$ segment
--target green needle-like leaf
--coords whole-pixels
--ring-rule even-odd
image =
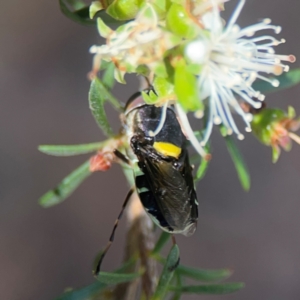
[[[182,293],[180,292],[175,292],[171,299],[172,300],[180,300],[182,295]]]
[[[38,150],[46,154],[56,156],[71,156],[89,153],[99,150],[105,145],[106,141],[102,142],[92,143],[87,144],[71,145],[39,145]]]
[[[205,175],[209,165],[210,161],[211,160],[206,160],[202,157],[197,171],[195,176],[194,181],[196,183],[200,181]],[[211,150],[209,145],[207,144],[204,148],[204,150],[207,152],[205,153],[210,153]]]
[[[64,294],[54,300],[76,300],[99,299],[97,298],[98,296],[100,300],[99,294],[109,285],[98,280],[97,281],[90,285],[83,288],[69,291],[64,293]],[[130,259],[123,264],[120,268],[116,269],[113,273],[122,273],[131,266],[135,264],[137,260],[137,257],[131,257]],[[130,274],[124,274],[127,275],[132,275]],[[107,280],[107,275],[106,278]]]
[[[296,68],[298,69],[293,69],[288,72],[281,75],[277,77],[273,77],[269,78],[272,80],[275,79],[279,80],[280,84],[277,88],[273,86],[268,82],[261,80],[260,79],[255,81],[252,85],[254,89],[263,93],[277,92],[277,91],[289,88],[294,86],[300,83],[300,68]]]
[[[206,160],[202,158],[199,166],[194,179],[195,183],[196,183],[202,179],[205,175],[209,165],[210,160]]]
[[[167,243],[171,236],[169,233],[163,231],[160,236],[153,250],[152,249],[152,254],[158,254],[164,246]]]
[[[181,275],[177,272],[175,272],[176,278],[176,286],[180,287],[182,286],[182,282]],[[182,293],[179,291],[180,292],[175,292],[171,299],[172,300],[179,300],[181,297]]]
[[[164,299],[164,296],[167,291],[168,284],[169,284],[173,276],[175,270],[179,262],[179,257],[180,259],[179,253],[179,249],[177,245],[175,243],[171,249],[168,256],[162,272],[155,292],[151,299],[152,300],[159,300]]]
[[[115,285],[117,284],[131,281],[141,276],[141,273],[127,273],[129,274],[123,273],[116,273],[100,272],[98,276],[97,275],[97,280],[102,283],[108,285]]]
[[[101,80],[100,80],[97,78],[94,80],[93,81],[97,80],[97,87],[103,95],[104,100],[110,102],[115,109],[119,111],[122,110],[123,110],[122,104],[112,95],[104,85]],[[106,69],[110,68],[109,64],[108,63]]]
[[[113,25],[120,26],[126,23],[126,21],[118,20],[115,19],[108,14],[107,14],[105,10],[101,10],[95,15],[94,19],[98,17],[100,17],[105,24],[108,25]]]
[[[111,137],[113,135],[113,131],[108,121],[106,113],[104,107],[104,103],[106,102],[106,98],[103,92],[102,91],[104,87],[100,80],[97,78],[92,81],[89,92],[89,103],[90,109],[97,123],[102,130],[104,134]]]
[[[84,7],[78,10],[76,10],[72,11],[68,6],[64,0],[59,0],[59,2],[60,8],[63,14],[70,19],[80,24],[87,25],[95,25],[96,23],[95,21],[90,19],[89,16],[89,6]]]
[[[169,286],[169,288],[168,288],[170,291],[186,293],[201,294],[225,294],[235,292],[243,288],[244,287],[244,283],[226,283],[222,284],[201,285],[179,286]]]
[[[85,2],[80,1],[59,0],[59,3],[61,11],[65,16],[73,21],[82,25],[96,25],[96,18],[99,17],[108,25],[117,25],[119,26],[125,23],[124,21],[117,20],[112,17],[106,13],[104,9],[100,11],[95,14],[93,19],[90,19],[90,8],[89,6],[85,6]]]
[[[202,269],[198,269],[185,266],[180,264],[176,269],[176,274],[187,277],[197,280],[202,281],[217,281],[225,279],[229,277],[232,273],[233,272],[229,269],[210,270]],[[155,258],[160,263],[164,264],[166,263],[166,259],[159,255],[156,255]]]
[[[86,6],[85,2],[82,0],[65,0],[65,3],[70,5],[73,9],[78,10]]]
[[[196,280],[203,281],[217,281],[225,279],[229,277],[232,273],[232,271],[228,269],[212,270],[198,269],[185,266],[181,265],[179,265],[176,270],[176,273],[180,274],[182,276],[188,277]]]
[[[74,190],[91,174],[89,167],[89,161],[87,161],[78,168],[73,171],[73,172],[63,179],[61,183],[55,188],[49,191],[45,194],[39,199],[39,203],[44,207],[49,207],[58,204],[62,202],[68,197],[69,197]]]
[[[111,62],[110,62],[105,70],[102,78],[102,82],[105,87],[109,90],[111,90],[113,87],[115,82],[114,73],[115,67],[113,63]]]
[[[92,284],[83,288],[79,289],[73,290],[66,292],[59,297],[54,300],[82,300],[91,299],[100,293],[107,285],[97,281]]]
[[[241,154],[232,137],[230,136],[225,136],[226,145],[235,166],[237,173],[238,177],[243,188],[247,191],[250,189],[250,177],[247,166],[246,165]]]
[[[104,133],[106,135],[111,137],[113,135],[113,131],[108,121],[106,113],[105,114],[104,104],[106,101],[110,101],[114,106],[120,108],[120,104],[118,102],[107,90],[101,81],[97,78],[92,81],[91,86],[89,92],[89,105],[92,113],[97,123]]]
[[[186,63],[182,60],[176,65],[174,79],[174,84],[175,92],[178,98],[178,100],[182,107],[186,111],[192,111],[194,112],[199,110],[203,110],[203,103],[199,99],[199,94],[197,88],[196,78],[187,68]]]
[[[130,258],[125,262],[120,266],[122,267],[120,267],[113,272],[115,273],[123,273],[125,272],[130,268],[136,264],[138,257],[139,256],[133,256]]]

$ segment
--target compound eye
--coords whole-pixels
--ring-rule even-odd
[[[175,169],[179,169],[180,168],[180,164],[176,161],[174,163],[173,161],[173,166]]]
[[[174,160],[173,163],[173,167],[178,171],[182,171],[183,167],[184,167],[184,163],[177,160]]]
[[[149,136],[145,136],[144,139],[144,141],[146,141],[150,144],[152,145],[154,142],[154,137]]]
[[[139,148],[140,142],[140,140],[139,136],[135,135],[131,137],[130,142],[131,147],[135,153]]]

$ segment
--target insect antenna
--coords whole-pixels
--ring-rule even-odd
[[[166,120],[167,111],[168,105],[168,101],[166,101],[162,108],[162,111],[160,121],[157,127],[154,132],[152,131],[149,132],[150,136],[155,136],[160,132],[164,125]]]
[[[101,265],[104,258],[114,240],[114,237],[116,229],[125,209],[127,204],[131,197],[134,191],[134,188],[131,188],[128,193],[122,206],[122,208],[115,222],[112,232],[110,236],[109,241],[107,245],[101,253],[99,258],[97,258],[97,262],[96,266],[93,271],[93,274],[96,276],[100,275],[99,274]]]
[[[124,154],[119,151],[120,150],[115,149],[113,152],[115,156],[119,159],[124,163],[130,165],[130,161],[129,160]]]

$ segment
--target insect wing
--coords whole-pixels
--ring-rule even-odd
[[[193,183],[190,164],[189,163],[187,151],[183,150],[182,154],[176,162],[158,157],[155,155],[144,155],[140,156],[140,166],[146,177],[150,190],[154,197],[152,205],[156,206],[157,211],[160,212],[167,225],[165,230],[176,233],[181,233],[186,235],[190,235],[196,230],[196,222],[198,214],[197,209],[197,201]],[[161,227],[165,227],[165,224],[160,224]],[[157,217],[154,213],[152,217]],[[154,208],[153,211],[157,213]]]

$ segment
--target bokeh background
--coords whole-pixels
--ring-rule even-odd
[[[103,136],[90,114],[87,99],[89,84],[86,75],[91,68],[92,58],[88,51],[90,45],[101,42],[95,28],[81,26],[64,17],[59,10],[58,1],[34,0],[1,1],[0,36],[0,252],[0,299],[7,300],[54,299],[67,287],[79,287],[92,283],[91,266],[96,252],[106,243],[113,223],[127,190],[127,185],[119,167],[115,166],[107,173],[94,174],[64,204],[44,210],[37,203],[38,198],[46,191],[56,185],[62,178],[86,159],[86,157],[56,158],[41,154],[37,150],[38,144],[72,144],[99,141]],[[190,238],[178,237],[182,263],[205,268],[218,268],[229,267],[235,270],[231,281],[244,281],[247,287],[239,293],[217,297],[224,300],[234,299],[300,300],[300,217],[300,146],[295,145],[290,154],[284,152],[275,166],[271,161],[271,149],[264,147],[249,134],[239,145],[249,166],[252,177],[252,189],[246,194],[241,188],[223,141],[216,131],[213,137],[213,160],[207,175],[198,187],[200,217],[197,233]],[[287,43],[277,50],[283,53],[293,53],[300,58],[299,19],[299,0],[248,0],[239,22],[243,26],[265,17],[272,17],[273,23],[282,25],[283,29],[281,36],[287,39]],[[126,225],[124,221],[118,230],[116,241],[104,263],[103,269],[110,270],[118,266],[121,260]],[[267,103],[285,108],[290,103],[300,112],[299,95],[300,87],[267,96]],[[119,86],[115,91],[116,96],[125,101],[137,88],[137,79],[130,77],[127,86]],[[212,299],[207,296],[186,296],[186,299]],[[237,1],[227,4],[227,16]],[[115,128],[119,128],[117,119],[115,115]]]

